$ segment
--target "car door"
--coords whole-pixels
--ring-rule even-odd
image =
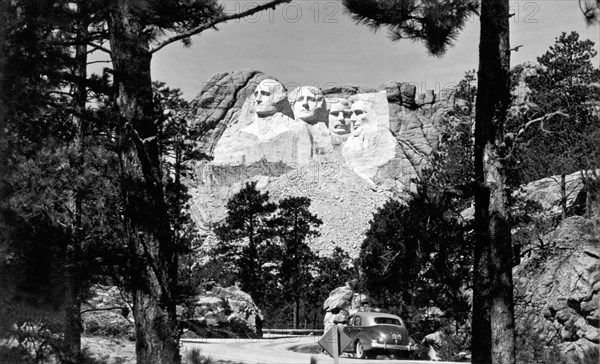
[[[344,332],[349,336],[353,343],[356,341],[357,336],[362,330],[362,317],[359,315],[354,315],[350,317],[347,327],[344,327]],[[354,348],[354,345],[349,345],[345,351],[353,352]]]
[[[353,323],[350,329],[350,331],[354,338],[362,329],[362,317],[359,315],[355,315],[354,318]]]

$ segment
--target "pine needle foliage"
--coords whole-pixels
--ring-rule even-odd
[[[405,39],[410,39],[414,41],[422,41],[432,56],[441,56],[453,44],[471,16],[476,14],[480,2],[468,0],[345,0],[342,2],[357,24],[365,25],[376,31],[383,27],[388,29],[389,37],[394,41]]]

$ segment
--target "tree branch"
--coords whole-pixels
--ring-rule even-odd
[[[545,130],[543,125],[544,121],[553,117],[558,116],[569,117],[569,115],[559,110],[560,111],[553,112],[529,121],[516,133],[507,133],[505,136],[504,143],[506,144],[507,140],[511,142],[510,151],[503,157],[500,159],[505,160],[511,157],[515,147],[518,141],[525,133],[529,127],[536,123],[540,122],[540,128],[543,132],[548,133],[552,133],[551,131]]]
[[[50,76],[55,77],[67,82],[74,83],[81,83],[81,82],[85,83],[85,86],[94,92],[101,93],[109,93],[111,88],[108,88],[97,86],[97,84],[90,79],[75,75],[72,73],[64,71],[55,71],[49,74]]]
[[[383,270],[382,275],[385,274],[390,267],[391,265],[400,254],[401,252],[400,250],[390,259],[389,259],[384,269]]]
[[[147,152],[144,140],[142,140],[137,131],[129,122],[124,125],[128,135],[133,142],[135,146],[138,153],[138,158],[140,162],[142,168],[142,172],[147,183],[154,186],[158,183],[157,179],[153,173],[152,164],[150,160],[150,157]]]
[[[92,53],[97,50],[103,51],[104,52],[110,55],[112,54],[112,51],[109,49],[102,46],[102,45],[91,42],[90,41],[89,46],[93,48],[87,53]]]
[[[49,94],[60,95],[71,97],[73,97],[73,94],[70,92],[66,91],[54,90],[55,91],[50,91]]]
[[[244,17],[252,15],[260,11],[268,9],[273,9],[278,5],[291,2],[291,0],[273,0],[264,4],[256,6],[244,12],[219,17],[207,23],[201,25],[183,33],[178,34],[163,41],[149,51],[152,54],[172,43],[192,36],[200,33],[210,28],[214,28],[217,24],[224,23],[230,20],[240,19]]]
[[[121,306],[113,306],[115,307],[99,308],[95,308],[83,310],[80,312],[81,314],[89,312],[102,311],[119,310],[128,309],[127,307]]]
[[[544,121],[552,117],[557,116],[569,117],[570,115],[567,114],[561,111],[555,111],[557,112],[550,113],[538,118],[529,121],[520,129],[515,138],[516,139],[518,139],[521,135],[525,133],[530,126],[538,122],[540,122],[540,126],[541,130],[547,133],[551,133],[550,132],[544,129],[543,126]]]
[[[113,61],[107,60],[101,60],[97,61],[87,62],[87,65],[102,63],[110,63]]]

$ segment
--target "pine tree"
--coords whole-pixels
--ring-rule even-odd
[[[594,93],[590,92],[590,85],[600,82],[600,70],[592,65],[592,60],[597,54],[592,40],[580,40],[577,32],[566,33],[562,32],[550,49],[537,59],[539,63],[525,80],[527,86],[530,109],[527,113],[520,115],[511,120],[510,131],[518,135],[514,153],[518,162],[519,181],[525,183],[553,175],[569,174],[584,169],[596,168],[600,160],[600,149],[598,142],[600,135],[600,128],[594,108],[600,101]]]
[[[395,292],[408,291],[405,283],[414,281],[414,276],[409,275],[410,267],[404,265],[407,254],[406,241],[404,235],[404,222],[401,217],[406,209],[398,200],[388,200],[383,206],[374,213],[361,248],[359,263],[364,274],[363,281],[374,299],[383,305],[388,305],[387,300],[395,296]],[[409,291],[406,296],[411,296]]]
[[[580,8],[585,16],[586,21],[589,25],[593,24],[597,24],[600,20],[600,0],[578,0]]]
[[[238,19],[275,6],[290,0],[274,0],[236,14],[225,14],[223,7],[213,0],[180,1],[120,0],[30,2],[24,1],[1,2],[9,10],[2,15],[11,14],[17,19],[32,19],[31,27],[2,27],[6,31],[22,38],[17,41],[21,47],[11,47],[3,41],[3,50],[26,50],[20,69],[29,72],[22,80],[30,79],[35,87],[22,87],[30,93],[21,100],[27,100],[37,106],[50,103],[56,105],[55,99],[40,91],[51,89],[55,95],[63,92],[62,88],[72,82],[82,91],[82,72],[68,66],[58,67],[55,60],[47,72],[38,67],[23,68],[33,58],[43,66],[53,53],[67,54],[66,65],[75,48],[83,48],[82,42],[94,51],[104,52],[110,56],[113,68],[110,72],[114,77],[114,102],[118,129],[109,133],[118,140],[123,201],[125,205],[125,223],[129,232],[131,282],[134,293],[134,315],[136,319],[137,347],[138,362],[180,363],[174,293],[177,282],[177,255],[183,248],[176,243],[171,231],[169,208],[165,195],[158,137],[159,131],[150,75],[151,55],[173,42],[182,41],[184,45],[190,45],[190,37],[229,20]],[[39,118],[40,123],[29,123],[30,118],[22,118],[19,124],[23,135],[31,129],[30,135],[34,138],[40,128],[48,124],[48,118]],[[3,94],[13,85],[23,85],[4,75]],[[103,81],[98,78],[84,79],[88,91]],[[36,80],[40,75],[53,84],[51,88]],[[29,29],[40,29],[40,24],[44,27],[40,33],[33,35]],[[35,40],[40,36],[49,37],[50,42]],[[74,115],[81,104],[74,100]],[[17,144],[23,138],[8,138]],[[23,94],[22,90],[15,88],[15,95]],[[62,20],[70,22],[68,26],[63,26]],[[14,109],[14,115],[19,115],[19,109]],[[9,67],[18,62],[7,62]],[[13,105],[9,103],[7,108],[12,110]],[[5,150],[11,150],[7,143]]]
[[[178,255],[182,247],[175,246],[170,228],[161,170],[155,109],[153,104],[150,66],[152,55],[172,43],[180,41],[189,46],[191,37],[228,20],[238,19],[275,6],[290,0],[273,0],[236,14],[225,14],[223,7],[213,0],[177,1],[131,0],[107,0],[107,17],[105,18],[109,33],[110,52],[117,91],[116,104],[123,127],[122,140],[134,146],[135,158],[126,147],[120,152],[123,162],[126,195],[136,198],[127,198],[129,225],[132,232],[130,243],[131,251],[154,262],[150,265],[136,267],[131,271],[138,274],[138,283],[134,288],[134,311],[137,339],[136,352],[138,362],[180,363],[177,324],[173,292],[177,284]],[[144,221],[137,218],[134,214],[142,209],[149,213]],[[164,39],[160,37],[168,32],[173,35]],[[139,187],[142,193],[132,192]]]
[[[341,248],[332,242],[331,244],[334,248],[330,256],[316,257],[312,270],[316,273],[310,283],[310,287],[306,291],[307,295],[306,298],[308,305],[307,315],[312,315],[313,328],[322,326],[323,314],[322,306],[324,301],[329,295],[332,290],[345,284],[345,283],[358,276],[355,267],[354,260]]]
[[[87,38],[96,35],[87,28],[94,23],[78,2],[59,1],[47,2],[12,1],[2,3],[4,20],[2,88],[3,112],[3,137],[2,160],[3,170],[2,187],[4,212],[18,214],[24,223],[37,224],[40,220],[35,217],[41,214],[46,215],[54,228],[62,230],[67,239],[56,241],[62,252],[59,262],[63,262],[62,279],[57,281],[64,294],[60,302],[64,315],[60,332],[63,336],[62,345],[54,345],[55,354],[61,356],[64,362],[77,361],[80,353],[82,328],[80,313],[81,295],[89,281],[90,274],[82,269],[90,242],[97,231],[107,227],[102,219],[110,216],[96,204],[106,203],[116,192],[105,167],[115,162],[97,135],[92,138],[84,123],[91,116],[85,108],[88,92],[86,68],[87,64]],[[25,259],[29,251],[12,246]],[[38,179],[22,178],[22,174],[39,177]],[[99,224],[91,227],[87,224],[92,220]],[[85,159],[91,156],[95,159],[90,162]]]
[[[447,198],[444,194],[426,190],[421,183],[419,190],[406,205],[396,200],[389,200],[374,213],[361,248],[361,252],[358,261],[365,286],[375,304],[384,307],[405,307],[409,312],[434,305],[446,312],[458,322],[464,322],[468,314],[468,310],[464,310],[464,297],[461,292],[470,286],[470,254],[471,246],[466,236],[469,227],[463,224],[455,209],[460,203]]]
[[[305,240],[319,235],[317,228],[323,223],[320,219],[309,211],[310,201],[309,197],[288,197],[279,201],[277,214],[274,221],[281,244],[280,269],[279,279],[283,288],[283,296],[292,298],[294,302],[294,317],[293,324],[294,328],[298,328],[300,300],[306,297],[307,290],[312,280],[310,269],[315,258],[313,253],[305,242]]]
[[[256,182],[249,182],[227,202],[227,216],[224,221],[216,226],[214,232],[223,244],[220,251],[227,254],[229,258],[235,260],[238,271],[237,275],[243,290],[249,293],[256,302],[263,304],[263,293],[264,275],[262,271],[263,257],[263,252],[270,243],[275,233],[272,220],[272,215],[276,209],[276,204],[269,202],[269,193],[262,193],[256,189]]]

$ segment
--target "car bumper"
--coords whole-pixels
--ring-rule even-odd
[[[415,351],[419,348],[418,347],[415,343],[415,345],[402,345],[383,343],[379,343],[375,340],[371,342],[371,346],[373,349],[377,349],[399,351],[406,351],[411,352]]]

